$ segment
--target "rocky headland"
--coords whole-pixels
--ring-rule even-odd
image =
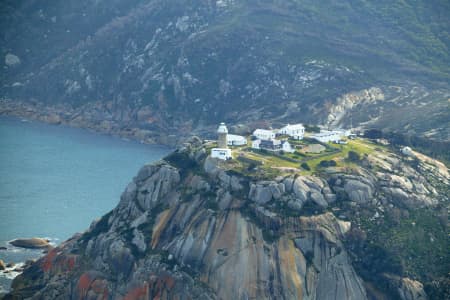
[[[449,224],[436,221],[448,207],[449,177],[421,160],[413,163],[391,152],[381,151],[367,156],[352,168],[326,168],[315,174],[278,170],[274,175],[258,169],[247,172],[236,167],[237,161],[219,161],[208,156],[208,146],[194,138],[162,161],[142,168],[126,188],[116,208],[92,224],[86,232],[74,236],[25,269],[14,281],[9,297],[41,299],[193,299],[409,299],[433,299],[434,295],[445,295],[448,237],[445,233]],[[409,246],[408,240],[402,240],[402,235],[414,234],[413,242],[427,245],[417,245],[415,256],[409,258],[410,252],[390,248],[390,240],[382,234],[391,229],[400,247]],[[421,218],[425,213],[427,220],[425,227]],[[408,230],[415,225],[414,232]]]

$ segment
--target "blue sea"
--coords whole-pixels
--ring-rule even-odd
[[[21,263],[30,258],[36,258],[42,255],[41,250],[26,250],[13,247],[7,242],[16,238],[41,237],[49,238],[54,244],[60,243],[74,234],[86,230],[94,219],[99,218],[117,205],[120,195],[140,167],[146,163],[157,161],[169,152],[169,148],[162,146],[148,145],[78,129],[27,121],[8,117],[0,116],[0,245],[9,249],[0,251],[0,259],[6,262]],[[6,274],[0,271],[0,294],[9,288],[12,279],[17,273],[11,272]]]

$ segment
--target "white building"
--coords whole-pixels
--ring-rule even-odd
[[[283,143],[282,141],[282,150],[285,152],[290,153],[294,153],[295,151],[295,150],[288,141],[284,141]]]
[[[260,129],[256,129],[253,133],[253,136],[257,138],[257,139],[264,140],[270,140],[275,139],[275,133],[271,130]]]
[[[261,140],[259,139],[255,140],[253,140],[252,143],[251,147],[254,149],[260,149]]]
[[[211,157],[213,158],[217,158],[223,160],[233,159],[232,158],[232,156],[231,149],[221,148],[213,148],[211,151]]]
[[[231,134],[228,134],[227,137],[227,142],[228,146],[238,146],[247,145],[247,138],[243,136]]]
[[[352,135],[352,131],[348,129],[337,129],[333,131],[341,134],[341,136],[350,137],[348,136]]]
[[[255,149],[261,149],[276,152],[280,151],[284,151],[290,153],[292,153],[296,151],[292,147],[288,141],[281,141],[276,139],[266,140],[258,140],[260,139],[252,141],[252,148]]]
[[[278,131],[278,134],[283,135],[287,135],[295,139],[299,140],[303,139],[305,131],[303,124],[295,124],[291,125],[289,124],[285,126]]]
[[[321,130],[321,132],[313,135],[311,135],[311,138],[318,140],[320,142],[325,143],[332,142],[336,142],[336,143],[340,141],[344,135],[343,132],[337,131],[333,131]]]

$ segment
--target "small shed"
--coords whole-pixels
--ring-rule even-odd
[[[211,157],[213,158],[217,158],[223,160],[227,160],[232,159],[232,154],[231,149],[221,148],[213,148],[211,151]]]

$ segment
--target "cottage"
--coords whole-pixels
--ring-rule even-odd
[[[262,149],[264,150],[276,152],[283,151],[290,153],[292,153],[296,151],[292,147],[288,141],[281,141],[276,139],[268,140],[258,140],[260,139],[252,141],[252,148],[255,149]]]
[[[273,139],[271,140],[262,140],[259,146],[261,150],[262,149],[270,151],[280,151],[282,146],[280,140]]]
[[[311,136],[311,138],[318,140],[320,142],[325,143],[332,142],[336,142],[336,143],[340,141],[343,135],[343,133],[339,131],[333,131],[321,130],[321,132],[319,133],[317,133]]]
[[[275,139],[275,133],[271,130],[260,129],[256,129],[253,133],[253,136],[257,138],[257,139],[264,140],[270,140]]]
[[[213,148],[211,151],[211,157],[213,158],[217,158],[223,160],[233,159],[232,158],[231,149],[219,148]]]
[[[278,130],[278,134],[281,135],[287,135],[295,139],[299,140],[303,139],[305,131],[305,126],[304,128],[303,124],[295,124],[291,125],[289,124]]]
[[[247,145],[247,138],[243,136],[231,134],[228,134],[227,139],[228,146],[240,146]]]

